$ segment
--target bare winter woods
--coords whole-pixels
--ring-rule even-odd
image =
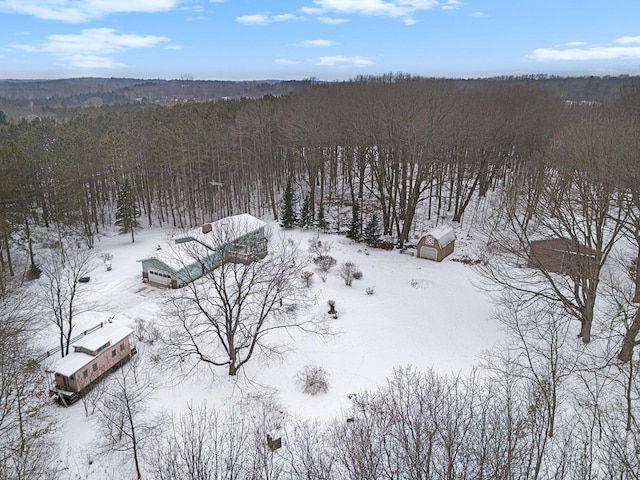
[[[25,324],[8,323],[20,286],[39,273],[53,277],[55,272],[33,253],[37,230],[47,229],[59,247],[73,241],[90,251],[97,235],[115,225],[119,188],[128,183],[141,215],[141,226],[193,227],[240,211],[277,220],[285,186],[291,183],[300,208],[307,197],[305,222],[333,232],[360,231],[375,217],[383,238],[404,249],[426,225],[447,222],[482,245],[473,261],[496,305],[495,314],[507,333],[504,343],[485,356],[478,372],[463,378],[401,368],[376,392],[354,392],[352,411],[329,425],[313,425],[298,419],[273,419],[278,408],[265,404],[243,417],[243,407],[229,415],[196,406],[164,431],[158,426],[156,441],[136,463],[139,476],[151,478],[351,478],[355,479],[554,478],[639,478],[640,424],[640,382],[638,370],[640,226],[640,87],[631,82],[606,104],[570,102],[536,88],[498,81],[468,86],[452,81],[390,75],[315,86],[294,95],[163,107],[144,105],[74,110],[60,122],[51,117],[0,126],[0,271],[1,325],[0,432],[11,431],[28,419],[15,412],[25,397],[15,392],[15,383],[32,372],[7,346],[28,334]],[[553,238],[569,245],[562,273],[531,253],[532,242]],[[0,457],[0,478],[38,478],[4,474],[26,465],[38,472],[42,466],[22,451]],[[261,440],[275,422],[282,433],[285,447],[272,453]],[[25,446],[42,449],[39,439],[48,432],[44,425],[23,430]],[[60,343],[67,348],[70,330],[61,332]],[[212,276],[223,283],[222,270]]]

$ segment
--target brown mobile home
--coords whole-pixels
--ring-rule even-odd
[[[453,228],[449,227],[440,227],[431,231],[420,239],[417,244],[417,257],[433,260],[439,262],[449,255],[454,251],[455,239],[455,234]]]
[[[74,351],[65,356],[57,365],[55,371],[55,383],[50,395],[55,395],[66,405],[75,401],[99,379],[107,372],[118,367],[130,359],[136,351],[131,339],[134,330],[129,327],[109,325],[80,339],[73,344]]]
[[[579,275],[585,277],[593,277],[595,274],[597,263],[597,257],[595,251],[570,239],[562,238],[554,238],[550,239],[530,241],[530,249],[528,257],[528,268],[536,268],[550,272],[568,275]],[[594,271],[592,276],[589,272]]]

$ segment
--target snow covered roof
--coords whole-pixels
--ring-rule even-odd
[[[196,259],[200,259],[210,256],[214,251],[266,226],[265,222],[247,213],[238,215],[226,217],[219,220],[174,236],[171,244],[155,252],[148,257],[139,261],[157,259],[175,271],[179,270],[188,265],[193,264]]]
[[[74,349],[82,348],[89,351],[96,351],[111,341],[109,338],[103,335],[96,332],[96,334],[92,335],[88,335],[82,338],[73,344]]]
[[[72,344],[74,348],[80,346],[91,350],[95,345],[99,345],[95,349],[99,348],[108,342],[113,346],[128,336],[133,333],[133,329],[123,326],[108,325],[99,330],[83,337]],[[86,353],[73,351],[59,361],[55,368],[55,372],[68,377],[72,375],[95,359],[96,357]]]
[[[214,250],[235,241],[244,236],[265,227],[265,222],[249,214],[248,213],[226,217],[211,223],[203,225],[207,228],[199,227],[191,230],[182,235],[175,236],[174,241],[188,239],[192,239]],[[210,228],[210,231],[204,232]]]
[[[438,243],[441,248],[449,244],[455,240],[455,233],[453,227],[439,227],[432,230],[427,234],[435,239]]]

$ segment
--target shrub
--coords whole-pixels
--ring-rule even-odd
[[[366,295],[374,295],[375,292],[373,287],[367,287],[365,291]]]
[[[318,257],[314,259],[314,263],[317,265],[317,269],[320,277],[323,282],[325,282],[327,278],[328,273],[333,266],[337,263],[336,259],[330,256],[321,256],[323,257]]]
[[[353,278],[357,280],[361,279],[363,276],[363,275],[361,271],[357,271],[353,273]]]
[[[303,271],[302,274],[302,278],[306,287],[310,288],[313,284],[313,277],[314,273],[309,271]]]
[[[325,369],[319,366],[311,364],[304,366],[302,370],[296,374],[296,380],[303,393],[310,395],[316,395],[320,393],[327,393],[329,386],[329,374]]]
[[[349,261],[342,264],[340,268],[339,273],[340,277],[344,280],[346,286],[351,286],[354,278],[354,274],[359,271],[357,265],[354,263]]]

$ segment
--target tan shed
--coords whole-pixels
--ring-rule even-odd
[[[432,260],[440,262],[454,251],[455,239],[455,233],[452,227],[438,227],[425,235],[417,242],[417,257]]]

